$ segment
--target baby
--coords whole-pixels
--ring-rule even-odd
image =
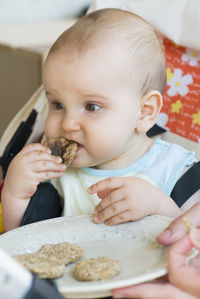
[[[182,173],[185,166],[191,165],[195,160],[194,154],[176,145],[159,140],[154,142],[145,134],[154,124],[162,105],[162,96],[166,83],[165,59],[160,42],[151,26],[141,18],[129,12],[116,9],[103,9],[92,13],[85,16],[61,35],[53,45],[44,64],[43,75],[44,87],[49,105],[49,109],[45,127],[45,135],[49,138],[64,136],[68,141],[78,143],[77,153],[69,168],[62,164],[61,158],[52,155],[49,149],[41,144],[29,144],[12,160],[7,173],[2,194],[2,212],[5,229],[9,230],[19,226],[32,196],[41,182],[48,180],[52,182],[64,200],[63,215],[76,215],[95,212],[95,222],[104,222],[109,225],[136,220],[147,215],[158,214],[176,217],[182,212],[169,196],[173,187]]]

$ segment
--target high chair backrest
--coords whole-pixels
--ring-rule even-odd
[[[10,162],[13,158],[23,147],[26,144],[34,142],[38,142],[43,134],[44,130],[44,126],[47,114],[47,102],[45,96],[42,85],[33,95],[29,100],[16,115],[10,123],[2,136],[0,140],[0,166],[2,167],[3,177],[5,177],[6,172]]]

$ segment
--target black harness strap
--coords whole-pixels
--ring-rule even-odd
[[[180,207],[195,193],[200,189],[200,162],[197,162],[178,180],[173,189],[170,195],[175,202]]]
[[[166,132],[166,129],[163,128],[156,124],[154,124],[154,126],[148,130],[147,135],[148,137],[152,137],[162,133]]]
[[[21,226],[32,223],[61,216],[62,208],[60,200],[60,197],[57,190],[56,189],[51,183],[47,182],[44,182],[39,184],[36,191],[31,198],[20,225]]]

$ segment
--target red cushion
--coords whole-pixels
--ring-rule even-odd
[[[167,86],[163,96],[164,104],[158,119],[158,124],[166,127],[172,132],[194,141],[200,143],[200,52],[177,45],[168,39],[164,39],[163,44],[166,58],[167,74]]]

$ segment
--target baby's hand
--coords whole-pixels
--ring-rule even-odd
[[[103,200],[95,207],[95,220],[97,223],[104,222],[109,225],[111,225],[129,221],[136,220],[143,217],[143,216],[151,214],[155,211],[157,207],[149,200],[148,193],[145,181],[135,177],[112,177],[101,181],[95,184],[88,189],[89,194],[97,193],[98,197]]]
[[[38,143],[30,144],[24,147],[15,157],[11,162],[6,175],[4,186],[4,193],[10,197],[8,198],[25,199],[29,199],[35,192],[39,183],[52,178],[61,176],[66,167],[65,165],[61,164],[62,161],[60,157],[53,156],[48,148]]]
[[[97,193],[98,197],[103,200],[95,207],[95,221],[99,223],[103,222],[109,225],[117,224],[129,221],[134,221],[139,219],[145,216],[153,214],[161,214],[174,217],[180,214],[179,208],[175,204],[170,197],[165,194],[153,185],[142,179],[135,177],[112,177],[101,181],[91,186],[87,191],[91,194]]]

